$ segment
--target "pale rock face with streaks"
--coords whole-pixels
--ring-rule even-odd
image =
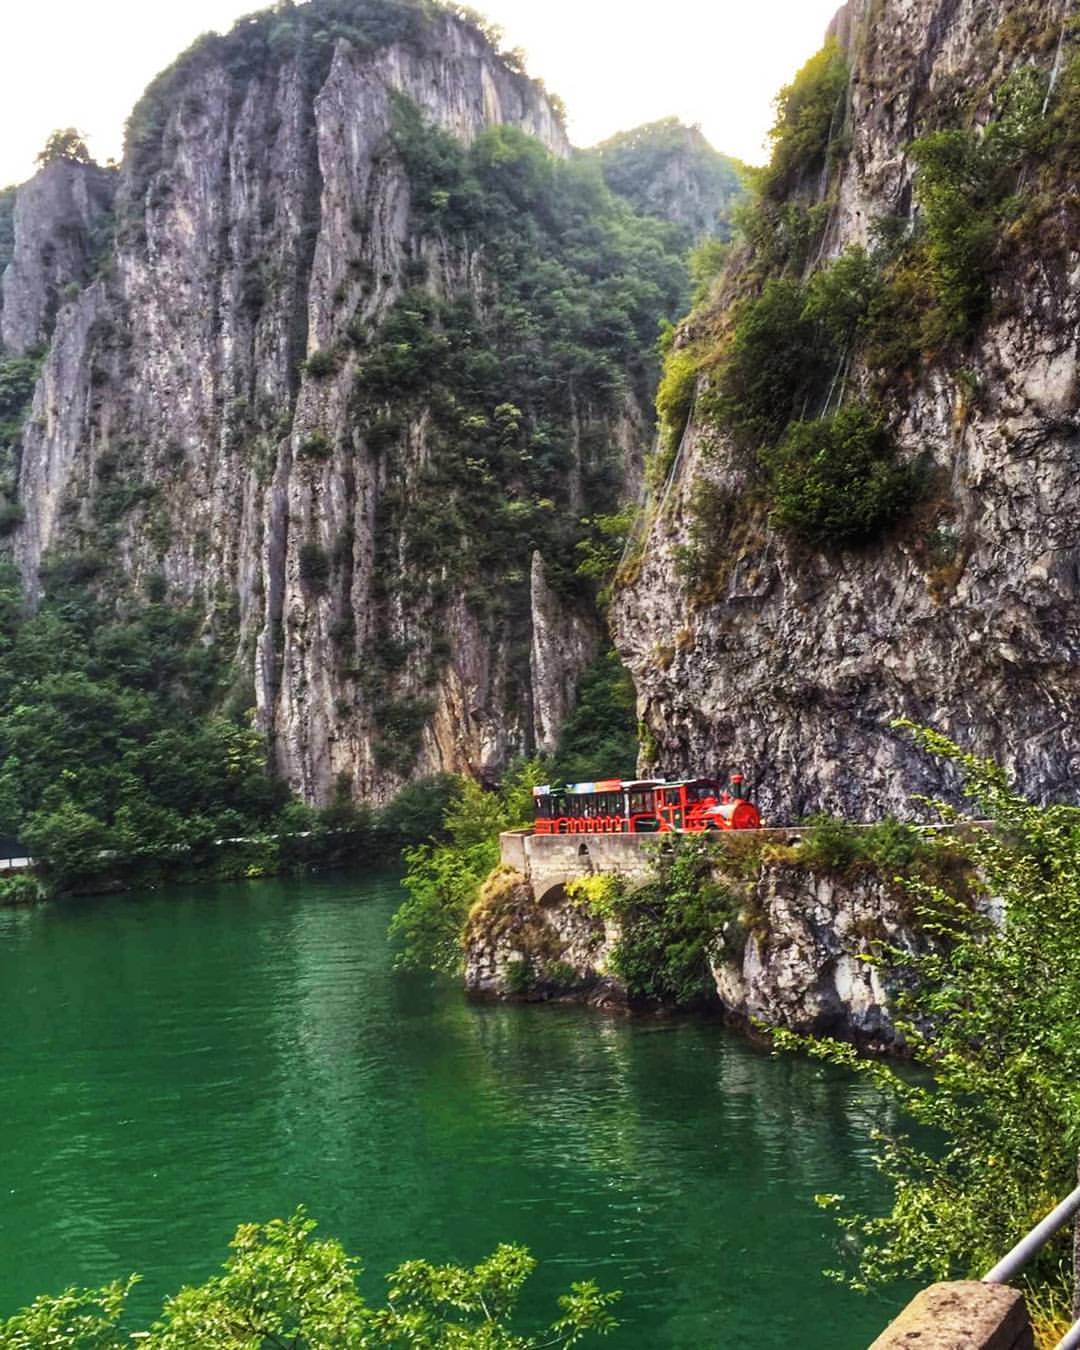
[[[67,162],[49,165],[18,192],[15,254],[3,278],[2,333],[9,356],[48,343],[23,439],[18,497],[26,517],[10,542],[31,602],[38,596],[41,562],[77,547],[105,474],[118,472],[147,493],[114,527],[104,579],[121,578],[132,595],[160,574],[172,600],[194,604],[233,657],[238,689],[247,689],[282,776],[308,802],[326,802],[342,775],[358,797],[383,801],[407,779],[442,770],[495,774],[512,754],[553,739],[600,637],[596,617],[563,607],[545,583],[542,558],[534,566],[533,666],[513,669],[504,645],[485,637],[462,589],[448,593],[437,625],[423,624],[391,584],[387,639],[410,654],[397,678],[398,697],[422,699],[425,715],[417,755],[407,767],[379,762],[377,713],[335,652],[334,633],[349,625],[360,653],[375,621],[374,529],[387,482],[385,464],[357,435],[348,413],[354,363],[317,378],[303,367],[307,355],[343,345],[348,322],[375,327],[409,284],[408,268],[422,246],[432,293],[449,299],[477,291],[479,264],[410,237],[410,179],[390,140],[394,96],[406,95],[430,121],[465,144],[496,123],[521,128],[559,157],[570,153],[561,122],[543,90],[505,64],[473,26],[439,13],[420,39],[368,53],[340,40],[314,88],[301,51],[237,78],[222,42],[211,42],[168,94],[157,163],[113,173]],[[301,576],[301,550],[312,539],[335,559],[335,595],[313,594]],[[638,454],[649,411],[634,405],[608,431],[628,464]],[[102,274],[90,281],[94,228],[116,198],[117,234]],[[408,478],[429,455],[426,417],[403,430]],[[299,448],[315,431],[327,437],[328,456],[304,460]],[[430,654],[436,642],[450,653],[432,684]]]

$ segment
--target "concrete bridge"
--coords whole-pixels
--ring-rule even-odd
[[[616,873],[635,880],[645,880],[650,870],[650,856],[647,846],[655,847],[659,836],[652,834],[605,834],[535,835],[530,828],[501,833],[500,839],[501,861],[521,873],[529,880],[535,897],[541,903],[569,881],[597,873]]]
[[[501,862],[524,874],[531,884],[534,896],[541,903],[569,881],[594,874],[613,873],[638,881],[647,880],[655,853],[671,835],[654,833],[537,835],[529,828],[503,832],[500,837]],[[805,831],[797,827],[737,831],[738,837],[751,837],[768,842],[796,843]],[[709,839],[718,841],[734,836],[723,833],[709,833]]]

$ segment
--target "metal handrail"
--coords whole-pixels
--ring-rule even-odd
[[[1080,1321],[1077,1321],[1061,1340],[1055,1348],[1055,1350],[1076,1350],[1080,1345]]]
[[[1017,1275],[1027,1263],[1044,1245],[1052,1237],[1080,1212],[1080,1184],[1048,1214],[999,1261],[995,1266],[982,1277],[982,1282],[1000,1284],[1006,1283]],[[1078,1320],[1058,1343],[1054,1350],[1080,1350],[1080,1320]]]

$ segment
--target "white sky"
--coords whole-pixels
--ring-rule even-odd
[[[530,70],[566,101],[572,142],[584,147],[618,131],[673,114],[700,126],[717,149],[760,163],[774,93],[817,48],[840,0],[473,0],[473,6],[504,29],[506,45],[525,49]],[[0,185],[20,181],[34,172],[34,157],[53,128],[75,125],[88,135],[91,152],[100,160],[120,155],[123,121],[150,79],[203,31],[225,31],[238,16],[264,6],[257,0],[25,0],[5,5],[0,62]]]

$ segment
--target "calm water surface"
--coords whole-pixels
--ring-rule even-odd
[[[827,1282],[818,1272],[837,1261],[837,1231],[811,1201],[815,1192],[839,1191],[872,1205],[883,1198],[866,1134],[883,1109],[866,1088],[840,1072],[790,1058],[772,1060],[718,1025],[691,1021],[625,1020],[575,1008],[470,1006],[455,986],[393,974],[384,932],[400,894],[395,877],[364,877],[230,884],[0,913],[0,1203],[0,1314],[68,1283],[95,1284],[135,1269],[144,1273],[135,1311],[147,1318],[165,1292],[213,1273],[237,1222],[286,1214],[301,1203],[365,1262],[365,1291],[377,1296],[383,1274],[409,1255],[474,1262],[501,1240],[525,1242],[542,1261],[527,1308],[542,1314],[571,1279],[588,1276],[623,1290],[622,1329],[605,1343],[612,1348],[799,1347],[808,1350],[862,1350],[904,1298],[868,1301]]]

